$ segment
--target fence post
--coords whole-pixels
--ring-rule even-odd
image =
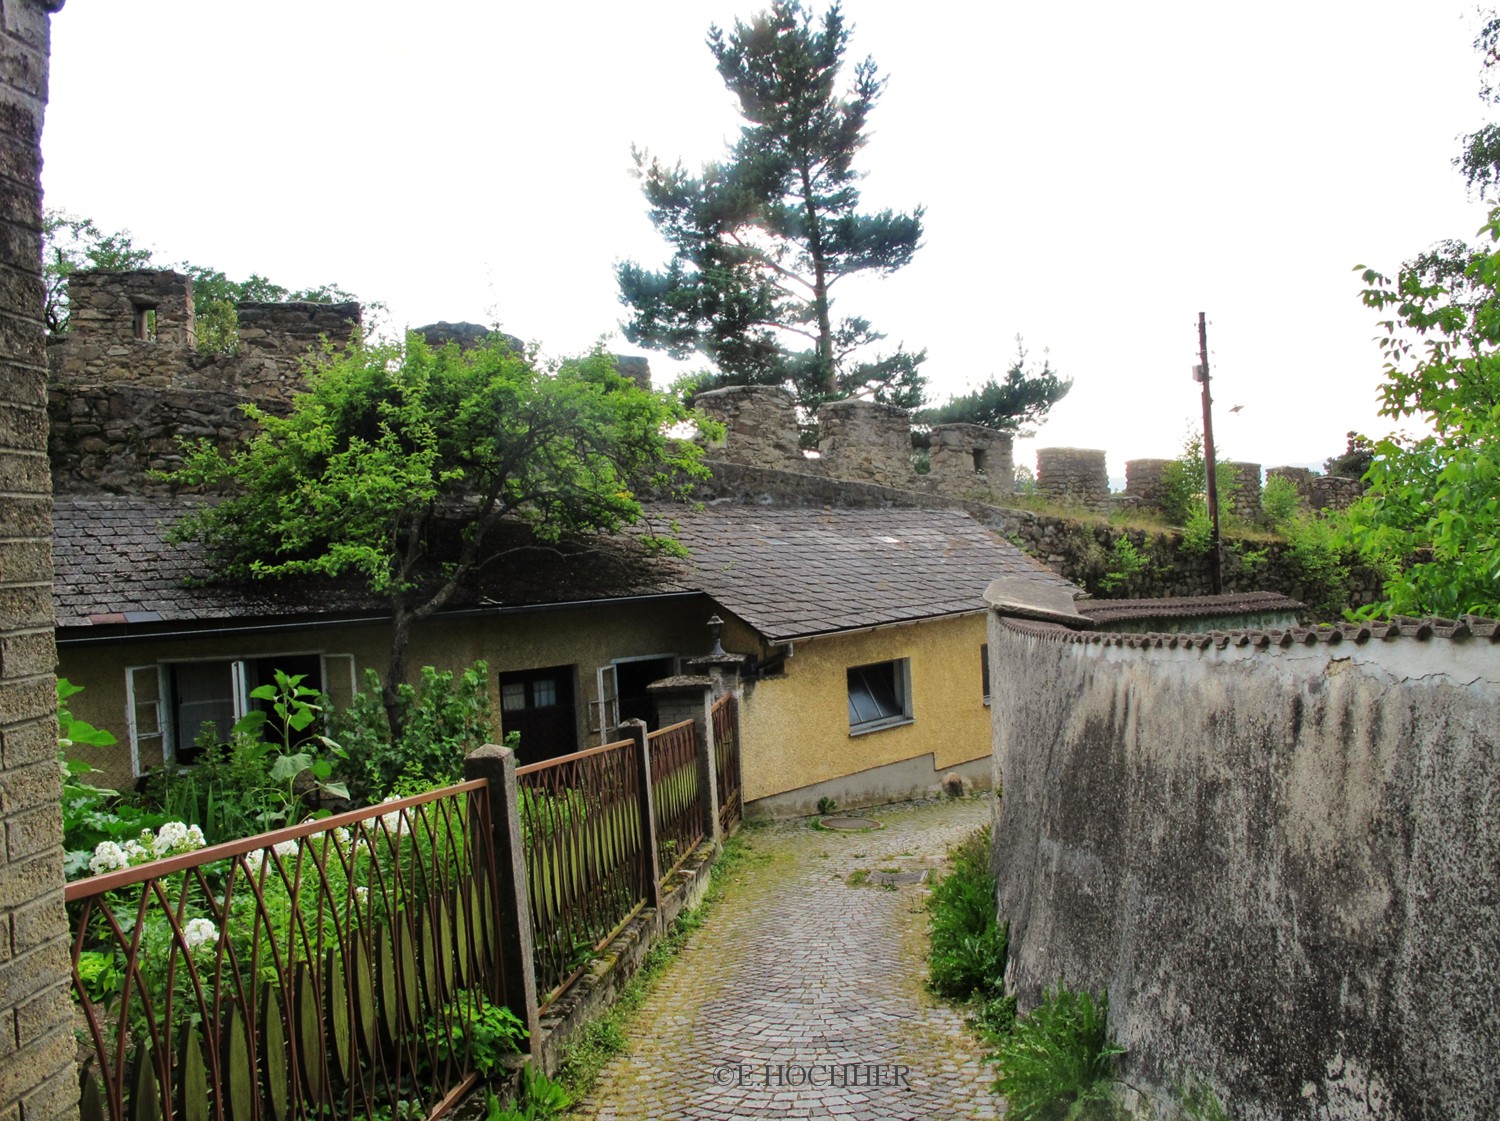
[[[647,871],[646,903],[652,908],[660,922],[661,895],[660,888],[660,859],[655,824],[655,810],[647,724],[641,719],[623,721],[618,727],[616,735],[633,739],[636,743],[636,773],[640,795],[639,802],[642,849]]]
[[[717,769],[712,710],[715,699],[715,680],[709,675],[683,675],[648,684],[647,691],[655,698],[659,718],[664,726],[691,718],[695,726],[699,804],[703,810],[702,832],[717,847],[722,841],[718,796]]]
[[[523,1021],[528,1033],[528,1051],[540,1063],[541,1051],[539,1008],[534,965],[534,935],[529,901],[528,878],[522,839],[519,795],[514,751],[499,745],[487,744],[466,755],[464,766],[466,780],[487,780],[495,865],[495,881],[500,928],[497,932],[499,965],[511,1011]],[[514,1007],[518,996],[522,1007]]]

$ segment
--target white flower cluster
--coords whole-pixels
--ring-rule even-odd
[[[179,821],[172,821],[164,824],[157,830],[154,838],[150,843],[152,851],[157,858],[194,851],[205,846],[206,842],[203,832],[198,825],[187,825]],[[141,839],[145,842],[145,833]]]
[[[89,864],[91,874],[98,875],[134,866],[165,857],[191,852],[205,847],[206,840],[199,826],[176,821],[165,822],[155,833],[149,829],[142,830],[138,838],[122,842],[105,841],[96,846]]]
[[[382,815],[381,820],[387,830],[399,836],[410,832],[411,827],[409,818],[403,812],[398,810]],[[385,799],[382,804],[400,800],[397,796],[392,796]]]
[[[288,840],[272,845],[269,851],[283,858],[295,856],[300,848],[297,840]],[[267,850],[262,849],[250,852],[245,857],[246,865],[252,873],[259,872],[265,860]]]
[[[211,920],[204,918],[195,918],[187,922],[183,929],[183,938],[189,951],[194,951],[203,946],[216,944],[219,938],[219,932],[216,926]]]

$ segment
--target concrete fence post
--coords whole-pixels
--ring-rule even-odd
[[[617,728],[616,738],[632,738],[636,743],[637,782],[640,790],[639,807],[643,854],[648,874],[646,905],[652,908],[660,922],[661,903],[660,878],[661,866],[655,824],[654,798],[647,724],[640,719],[623,721]]]
[[[702,826],[703,835],[717,846],[722,842],[717,783],[717,746],[714,739],[712,710],[716,697],[716,682],[711,675],[683,675],[651,683],[646,689],[655,700],[658,716],[664,727],[686,719],[694,720],[697,754],[698,798],[703,815]]]
[[[534,967],[534,941],[520,813],[520,801],[514,752],[504,746],[487,744],[468,754],[464,763],[465,780],[487,780],[496,874],[499,965],[511,1011],[524,1022],[528,1035],[528,1051],[540,1063],[540,1019]]]

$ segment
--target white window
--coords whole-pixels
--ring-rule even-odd
[[[909,664],[908,658],[854,667],[847,670],[849,722],[851,733],[862,733],[911,722],[912,716]]]
[[[138,775],[170,760],[189,764],[196,755],[195,741],[208,730],[219,743],[227,741],[236,722],[254,708],[269,707],[249,695],[261,685],[274,684],[275,670],[302,677],[301,685],[326,693],[335,705],[347,705],[355,690],[355,666],[351,655],[288,654],[242,659],[180,661],[127,668],[127,727],[130,734],[133,770]]]

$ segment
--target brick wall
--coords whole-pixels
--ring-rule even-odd
[[[42,319],[40,140],[47,86],[50,13],[62,7],[62,0],[0,0],[0,269],[0,835],[0,1121],[57,1121],[77,1117],[78,1096],[70,1019],[67,925],[63,905],[51,590],[51,497],[47,459],[46,364]]]

